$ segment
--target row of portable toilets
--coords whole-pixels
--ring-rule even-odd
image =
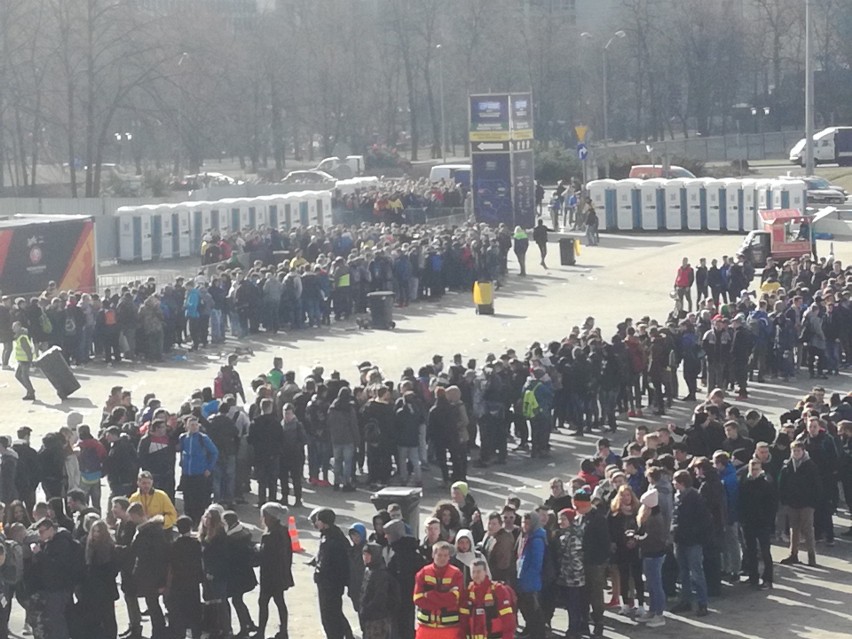
[[[118,261],[146,261],[194,256],[200,254],[202,239],[205,233],[222,233],[260,229],[268,226],[286,232],[295,227],[320,226],[331,223],[331,191],[305,191],[278,195],[205,201],[121,207],[116,212],[118,223]]]
[[[589,182],[587,188],[601,223],[609,231],[714,231],[745,232],[759,228],[759,210],[784,209],[805,210],[807,189],[804,181],[792,179],[740,179],[682,178],[680,179],[619,180],[603,179]]]

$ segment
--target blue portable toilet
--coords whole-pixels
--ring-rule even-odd
[[[613,231],[618,230],[616,215],[616,181],[611,179],[602,179],[589,182],[586,187],[588,192],[588,196],[592,201],[593,205],[598,213],[598,217],[604,221],[604,228],[608,231]]]

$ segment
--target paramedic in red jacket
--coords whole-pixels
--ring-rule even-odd
[[[460,622],[460,611],[463,592],[463,579],[461,570],[449,564],[452,546],[446,542],[438,542],[432,548],[433,562],[420,570],[416,575],[413,597],[413,601],[417,609],[417,639],[462,639],[462,630]]]
[[[513,605],[514,597],[506,585],[492,582],[488,575],[487,564],[484,560],[478,559],[471,564],[471,581],[468,587],[465,601],[461,609],[462,627],[466,639],[514,639],[517,620]]]
[[[684,257],[681,266],[678,270],[674,284],[680,309],[683,309],[683,302],[685,298],[688,303],[688,312],[692,312],[693,308],[691,296],[691,288],[694,284],[695,278],[694,270],[689,263],[688,258]]]

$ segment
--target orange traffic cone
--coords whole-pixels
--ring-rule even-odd
[[[292,551],[297,553],[304,552],[300,542],[297,528],[296,527],[295,519],[294,515],[289,517],[288,525]]]

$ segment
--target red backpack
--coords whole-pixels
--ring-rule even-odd
[[[213,394],[216,399],[222,399],[224,396],[224,380],[221,372],[217,374],[214,380],[213,387]]]

